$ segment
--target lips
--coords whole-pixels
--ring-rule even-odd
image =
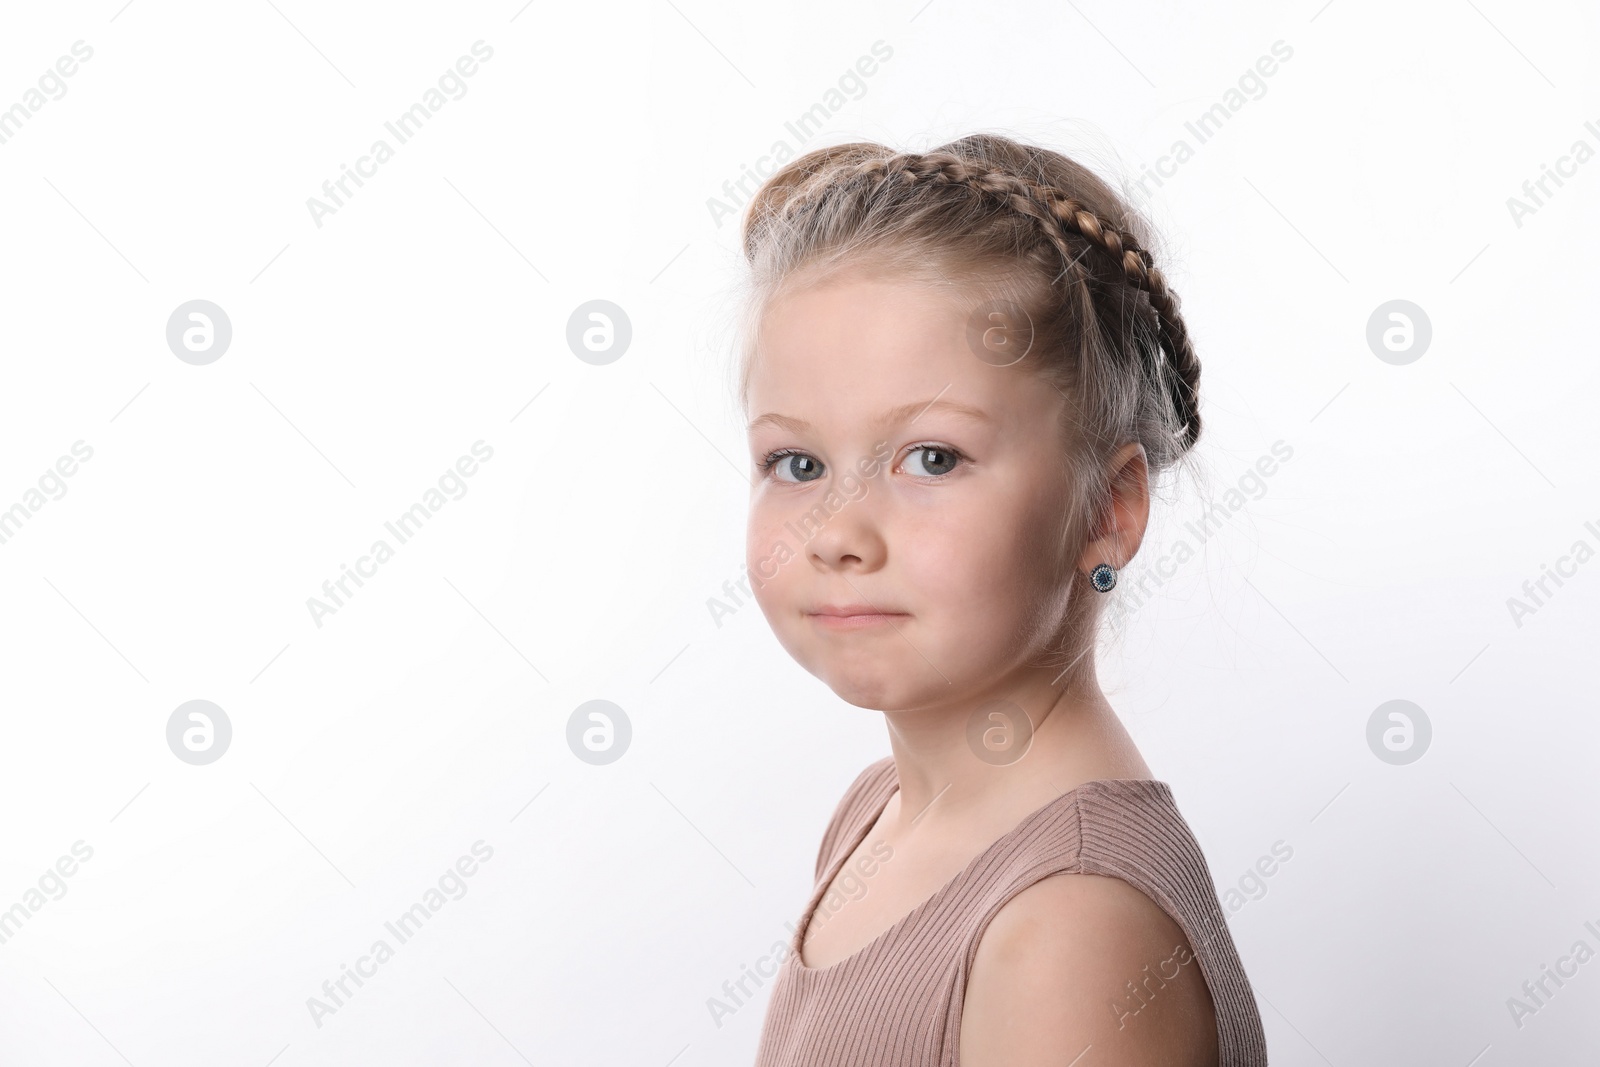
[[[812,610],[808,614],[837,617],[887,615],[899,615],[904,613],[888,608],[866,604],[847,604],[843,605],[824,605]]]

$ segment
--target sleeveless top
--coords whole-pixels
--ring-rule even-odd
[[[1057,873],[1086,873],[1119,877],[1144,893],[1179,925],[1189,942],[1214,1003],[1220,1067],[1264,1067],[1267,1063],[1265,1038],[1255,999],[1228,929],[1204,856],[1164,781],[1106,778],[1083,783],[1033,812],[977,856],[950,881],[858,952],[821,969],[803,964],[800,950],[810,921],[833,878],[867,834],[899,785],[892,755],[870,764],[850,786],[828,823],[816,862],[816,884],[776,975],[758,1045],[755,1067],[957,1067],[964,992],[983,932],[1003,905],[1028,886]]]

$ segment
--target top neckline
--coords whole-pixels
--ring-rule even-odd
[[[1093,786],[1127,786],[1149,790],[1162,795],[1170,795],[1170,784],[1160,779],[1102,778],[1089,780],[1071,788],[1023,817],[1016,825],[982,850],[948,881],[895,922],[853,953],[822,967],[807,966],[802,957],[802,947],[817,907],[836,876],[885,811],[889,802],[899,791],[897,768],[891,756],[888,760],[887,774],[879,786],[883,794],[847,844],[841,849],[816,887],[797,927],[789,955],[799,972],[814,976],[827,975],[875,951],[933,907],[969,876],[980,864],[1055,810]]]

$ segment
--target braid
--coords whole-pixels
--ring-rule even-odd
[[[963,187],[998,200],[1017,213],[1035,220],[1066,263],[1066,271],[1087,279],[1069,245],[1069,234],[1075,234],[1107,253],[1118,264],[1130,285],[1146,294],[1156,317],[1160,347],[1151,356],[1151,369],[1169,396],[1182,425],[1176,430],[1181,450],[1190,448],[1199,437],[1201,426],[1198,404],[1199,364],[1180,313],[1181,302],[1148,252],[1133,237],[1107,222],[1078,200],[1055,189],[1003,169],[940,150],[925,154],[902,152],[887,156],[859,152],[863,145],[844,146],[843,159],[832,160],[844,173],[820,165],[798,178],[782,211],[791,220],[815,206],[816,193],[864,179],[868,187],[925,182]],[[755,234],[751,232],[745,251],[753,256]]]

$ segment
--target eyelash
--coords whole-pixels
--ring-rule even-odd
[[[952,446],[936,442],[924,442],[907,447],[906,456],[921,451],[937,451],[946,453],[957,460],[957,469],[963,463],[968,462],[968,457],[960,450]],[[772,468],[785,457],[795,455],[810,455],[803,450],[791,448],[784,448],[768,453],[760,463],[760,469],[763,475],[770,475]],[[948,473],[943,475],[924,476],[920,475],[912,476],[925,481],[943,480],[949,477]]]

